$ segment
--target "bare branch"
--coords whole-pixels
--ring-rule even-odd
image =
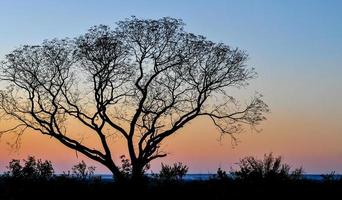
[[[256,77],[255,70],[246,66],[247,56],[245,52],[221,43],[215,43],[202,36],[186,32],[182,20],[170,18],[153,19],[140,19],[133,17],[117,23],[116,30],[104,25],[91,27],[88,32],[72,40],[65,39],[45,41],[39,46],[23,46],[8,54],[0,66],[1,71],[0,80],[10,85],[0,92],[0,108],[6,118],[17,121],[18,125],[6,130],[0,130],[0,134],[29,128],[56,139],[67,147],[76,150],[108,167],[117,177],[121,176],[118,168],[113,159],[112,145],[107,138],[117,132],[126,143],[133,168],[133,175],[139,175],[147,164],[154,159],[166,156],[160,149],[164,140],[198,117],[208,117],[222,134],[230,134],[234,139],[234,134],[243,130],[245,125],[254,127],[265,119],[264,114],[270,110],[258,94],[244,107],[231,95],[231,88],[242,88],[248,85],[248,81]],[[100,146],[96,148],[85,145],[74,137],[68,123],[73,120],[80,122],[80,126],[87,127],[100,142]]]

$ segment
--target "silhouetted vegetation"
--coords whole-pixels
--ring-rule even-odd
[[[210,176],[211,180],[215,180],[224,181],[231,180],[231,176],[230,178],[229,175],[225,172],[227,171],[225,171],[220,168],[219,167],[217,171],[211,178]]]
[[[8,178],[16,179],[31,180],[47,180],[52,178],[54,174],[54,169],[53,169],[51,161],[47,160],[43,161],[40,159],[36,160],[34,156],[28,156],[28,158],[23,160],[24,165],[22,165],[20,160],[12,159],[14,160],[10,161],[8,166],[7,167],[8,171],[4,173],[4,176]]]
[[[72,176],[78,178],[76,179],[82,180],[82,181],[91,179],[94,174],[95,170],[95,166],[90,166],[88,167],[86,163],[82,160],[81,162],[77,164],[72,167]]]
[[[121,167],[119,168],[121,173],[124,175],[122,176],[129,178],[131,176],[132,172],[132,166],[129,159],[128,158],[127,159],[125,155],[121,155],[120,157],[121,161]]]
[[[269,183],[273,182],[290,181],[295,181],[303,179],[303,168],[298,168],[291,171],[291,167],[287,164],[282,162],[281,156],[276,157],[275,158],[271,152],[270,154],[265,154],[263,160],[260,160],[256,158],[251,156],[241,159],[238,165],[238,169],[232,172],[232,174],[236,180],[240,181],[249,182],[265,182]]]
[[[228,89],[241,89],[257,76],[255,70],[247,65],[248,56],[245,51],[220,43],[215,43],[202,36],[185,31],[185,25],[182,20],[169,17],[158,19],[140,19],[133,17],[118,22],[114,29],[105,25],[92,26],[86,33],[72,39],[51,39],[37,45],[24,45],[7,54],[0,64],[0,82],[10,86],[0,90],[0,100],[1,124],[6,120],[11,120],[12,127],[0,130],[0,134],[13,133],[20,137],[29,129],[47,136],[101,164],[110,170],[116,180],[141,179],[146,168],[152,160],[167,156],[160,148],[165,141],[196,118],[205,117],[223,134],[231,135],[241,131],[247,126],[253,128],[265,119],[265,115],[269,110],[259,93],[241,104]],[[114,133],[120,135],[119,139],[126,143],[131,169],[120,168],[120,163],[115,163],[112,155],[117,155],[109,140]],[[68,124],[71,119],[79,122],[78,126],[86,127],[88,131],[100,141],[100,145],[96,148],[87,145],[70,133],[74,132]]]
[[[308,199],[323,196],[325,200],[339,195],[342,188],[342,181],[336,177],[334,172],[323,175],[323,181],[308,180],[303,178],[301,169],[297,169],[291,170],[288,164],[284,163],[280,157],[275,157],[271,154],[267,154],[262,161],[252,157],[243,158],[238,164],[238,169],[228,173],[219,167],[218,172],[208,180],[200,180],[186,181],[182,180],[188,171],[188,167],[181,163],[175,163],[172,165],[163,164],[159,174],[145,181],[143,185],[127,185],[127,183],[106,181],[93,181],[91,177],[94,173],[95,168],[87,165],[83,160],[74,166],[71,171],[62,175],[53,175],[53,168],[50,161],[46,161],[38,160],[31,156],[24,160],[12,160],[8,166],[8,170],[0,179],[0,200],[45,199],[63,199],[67,198],[82,199],[107,199],[109,195],[115,199],[129,199],[135,198],[152,200],[157,199],[233,199],[237,198],[242,199],[248,198],[257,199],[276,199],[281,198],[294,199],[303,198]],[[131,166],[129,160],[122,156],[122,170],[131,175]]]
[[[172,164],[174,165],[169,165],[162,163],[161,165],[161,169],[159,173],[159,174],[156,175],[157,179],[158,179],[163,182],[176,182],[181,181],[188,171],[188,167],[182,163],[180,162],[176,163]]]
[[[339,181],[342,181],[342,177],[341,176],[337,176],[335,172],[336,171],[333,171],[327,174],[323,174],[321,175],[322,179],[323,182],[327,183],[331,183]]]

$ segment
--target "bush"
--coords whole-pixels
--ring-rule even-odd
[[[220,168],[218,168],[217,172],[211,177],[209,178],[213,180],[226,181],[231,179],[226,172],[227,171],[225,171]]]
[[[36,160],[34,156],[28,156],[27,160],[23,159],[24,165],[25,166],[22,166],[20,160],[14,159],[10,161],[8,166],[7,167],[8,171],[4,173],[6,177],[17,179],[34,180],[47,180],[52,178],[54,174],[54,170],[51,161],[45,160],[44,162],[40,159]]]
[[[43,162],[39,159],[37,163],[37,167],[39,175],[39,177],[45,178],[49,179],[53,177],[54,173],[54,169],[53,169],[51,161],[46,160]]]
[[[167,182],[180,181],[185,176],[188,171],[188,167],[180,162],[176,163],[174,163],[173,166],[164,164],[162,162],[162,167],[158,175],[157,176],[158,179],[162,181]]]
[[[274,157],[271,152],[270,154],[265,154],[263,160],[259,160],[252,156],[246,157],[240,160],[238,164],[239,168],[238,170],[232,172],[232,173],[236,180],[248,182],[258,182],[263,181],[263,182],[286,181],[296,181],[302,179],[303,175],[303,171],[302,168],[298,168],[292,171],[289,165],[282,162],[282,156]]]
[[[72,176],[78,179],[83,181],[91,179],[94,174],[96,168],[95,166],[91,166],[87,167],[86,163],[82,160],[81,162],[77,164],[72,167]]]
[[[126,158],[125,155],[121,155],[120,158],[121,159],[121,163],[120,172],[127,178],[129,178],[131,176],[132,172],[132,166],[129,159]]]
[[[8,166],[6,167],[8,170],[9,171],[5,172],[5,176],[11,177],[14,178],[21,178],[22,176],[22,167],[20,163],[20,160],[16,159],[12,159],[12,161],[10,161]]]
[[[341,181],[341,177],[337,176],[335,172],[336,171],[333,171],[327,174],[323,174],[321,175],[322,179],[323,182],[326,183],[333,183],[339,181]]]

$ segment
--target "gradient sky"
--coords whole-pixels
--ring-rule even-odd
[[[257,133],[247,130],[244,134],[238,135],[239,144],[233,147],[229,136],[218,142],[219,133],[208,121],[201,119],[195,121],[170,139],[163,148],[170,154],[166,159],[154,161],[152,169],[156,171],[161,162],[171,163],[175,161],[181,161],[190,166],[190,171],[202,173],[213,172],[219,167],[228,169],[243,156],[254,155],[259,157],[268,152],[284,156],[285,161],[296,167],[303,166],[306,173],[323,173],[331,171],[342,172],[342,22],[342,1],[324,0],[295,0],[291,1],[243,0],[230,1],[226,0],[177,0],[169,1],[153,0],[137,1],[59,0],[40,1],[36,0],[1,0],[0,5],[0,58],[15,48],[23,44],[38,44],[46,39],[78,36],[86,31],[90,26],[100,24],[113,25],[117,21],[133,15],[144,18],[158,18],[166,16],[184,19],[187,31],[206,36],[210,40],[221,42],[246,50],[250,56],[248,64],[256,68],[259,75],[258,79],[252,81],[244,94],[252,95],[256,90],[263,94],[272,111],[260,128],[264,131]],[[22,147],[16,152],[10,151],[6,141],[9,137],[2,138],[0,145],[0,171],[3,171],[10,158],[22,158],[30,154],[46,159],[52,160],[58,171],[66,170],[83,157],[52,140],[34,133],[29,133],[23,137]],[[107,172],[104,168],[99,166],[97,172]]]

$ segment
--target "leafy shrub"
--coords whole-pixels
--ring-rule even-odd
[[[302,168],[298,168],[292,171],[289,165],[285,163],[282,163],[282,156],[274,157],[271,152],[270,154],[265,154],[263,160],[259,160],[252,156],[246,157],[240,160],[238,164],[239,168],[238,170],[232,172],[232,173],[236,180],[244,181],[249,182],[258,182],[262,181],[266,182],[283,181],[294,181],[302,179],[303,175],[303,171]]]
[[[78,178],[76,179],[82,180],[82,181],[91,179],[94,174],[96,168],[95,166],[91,166],[87,167],[86,163],[82,160],[81,162],[77,164],[72,167],[72,176]]]
[[[5,171],[5,176],[16,179],[39,180],[47,180],[53,177],[54,173],[54,170],[51,161],[46,160],[44,162],[40,159],[36,160],[34,156],[28,156],[27,160],[23,159],[24,165],[25,166],[22,166],[20,160],[14,159],[10,161],[8,166],[7,167],[8,171],[6,173]]]
[[[131,175],[132,171],[132,166],[129,159],[126,158],[125,155],[121,155],[120,157],[121,161],[121,165],[120,170],[123,175],[128,178]]]
[[[128,179],[126,180],[130,179],[133,171],[133,167],[130,161],[125,155],[121,155],[120,157],[121,161],[121,167],[119,167],[120,172]],[[148,170],[150,169],[150,164],[146,164],[142,172],[144,173]],[[144,176],[145,180],[147,177],[148,176]]]
[[[224,181],[226,180],[230,180],[230,178],[226,172],[227,171],[225,171],[220,168],[218,168],[217,172],[211,177],[210,178],[210,179]]]
[[[12,159],[14,160],[10,161],[8,166],[6,167],[8,170],[9,171],[5,172],[5,175],[13,178],[21,178],[22,176],[22,167],[20,163],[20,160],[16,159]]]
[[[37,170],[38,168],[39,177],[44,177],[49,179],[49,178],[53,177],[54,173],[54,169],[53,169],[51,161],[46,160],[43,162],[39,159],[37,163]]]
[[[161,164],[162,166],[160,171],[156,178],[158,178],[162,181],[169,182],[176,181],[180,181],[185,176],[188,171],[188,167],[182,163],[180,162],[176,163],[174,163],[173,166],[164,164],[163,163]]]

